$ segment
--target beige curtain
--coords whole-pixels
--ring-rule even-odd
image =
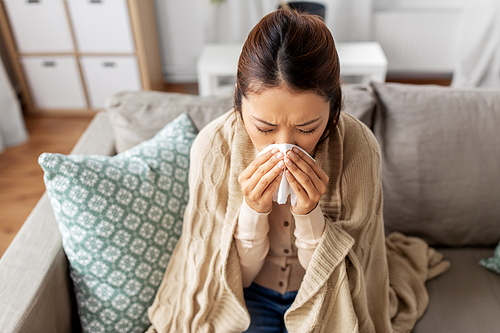
[[[457,60],[453,77],[452,86],[457,87],[500,87],[500,0],[476,0],[467,2],[464,9],[457,33],[455,52]]]
[[[26,130],[19,102],[17,98],[11,83],[4,66],[3,61],[0,61],[0,152],[2,152],[5,148],[23,143],[28,139],[28,134]]]
[[[253,26],[265,15],[278,8],[279,0],[226,0],[223,4],[215,5],[208,0],[198,0],[204,21],[204,40],[208,43],[243,43]],[[325,22],[334,36],[336,42],[361,41],[372,41],[373,0],[305,0],[311,2],[316,2],[325,5]]]

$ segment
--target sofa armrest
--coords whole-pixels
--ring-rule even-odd
[[[68,273],[68,262],[63,250],[61,237],[49,198],[45,192],[27,219],[9,247],[0,260],[0,332],[49,332],[53,333],[62,332],[74,332],[79,330],[79,323],[76,313],[75,302],[72,283]],[[110,155],[114,154],[113,134],[107,113],[100,112],[93,119],[73,149],[72,154],[93,154]]]
[[[44,194],[20,230],[0,261],[0,332],[70,332],[72,324],[72,302],[70,282],[67,261],[61,245],[61,238],[51,205],[48,196]]]
[[[89,125],[80,138],[71,152],[71,154],[96,155],[100,155],[111,156],[115,154],[115,145],[113,131],[108,113],[105,110],[97,113]]]

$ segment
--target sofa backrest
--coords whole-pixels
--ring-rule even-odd
[[[500,195],[500,89],[456,89],[431,85],[390,84],[374,84],[368,85],[343,85],[344,111],[353,115],[372,128],[381,147],[384,197],[384,218],[387,232],[399,231],[409,236],[420,236],[432,245],[458,246],[471,245],[492,245],[500,242],[500,206],[497,202]],[[120,93],[110,97],[106,103],[114,133],[116,149],[118,153],[154,136],[159,130],[182,112],[187,112],[199,130],[209,122],[232,108],[232,97],[202,97],[191,95],[145,91]]]

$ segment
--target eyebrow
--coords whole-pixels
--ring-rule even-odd
[[[294,126],[301,127],[306,126],[314,123],[321,119],[323,117],[319,117],[310,121],[308,121],[302,124],[296,125]],[[269,126],[275,127],[279,126],[278,125],[270,123],[264,120],[254,116],[251,117],[258,121]]]

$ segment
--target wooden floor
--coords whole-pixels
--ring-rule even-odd
[[[0,256],[2,255],[45,190],[43,179],[43,172],[37,162],[38,156],[44,152],[48,152],[68,154],[92,118],[92,116],[82,117],[65,117],[48,116],[44,117],[25,117],[26,126],[30,136],[29,140],[26,144],[6,149],[0,156]]]
[[[71,150],[91,120],[92,116],[80,116],[76,117],[60,116],[46,116],[40,117],[26,116],[25,119],[30,138],[28,142],[20,146],[8,148],[0,155],[0,258],[5,251],[45,190],[43,179],[43,173],[37,162],[39,155],[44,152],[68,154]],[[170,84],[165,86],[164,91],[197,94],[197,84],[176,85]],[[449,80],[426,80],[422,79],[414,80],[388,77],[388,81],[414,83],[431,83],[445,85],[449,85]]]

